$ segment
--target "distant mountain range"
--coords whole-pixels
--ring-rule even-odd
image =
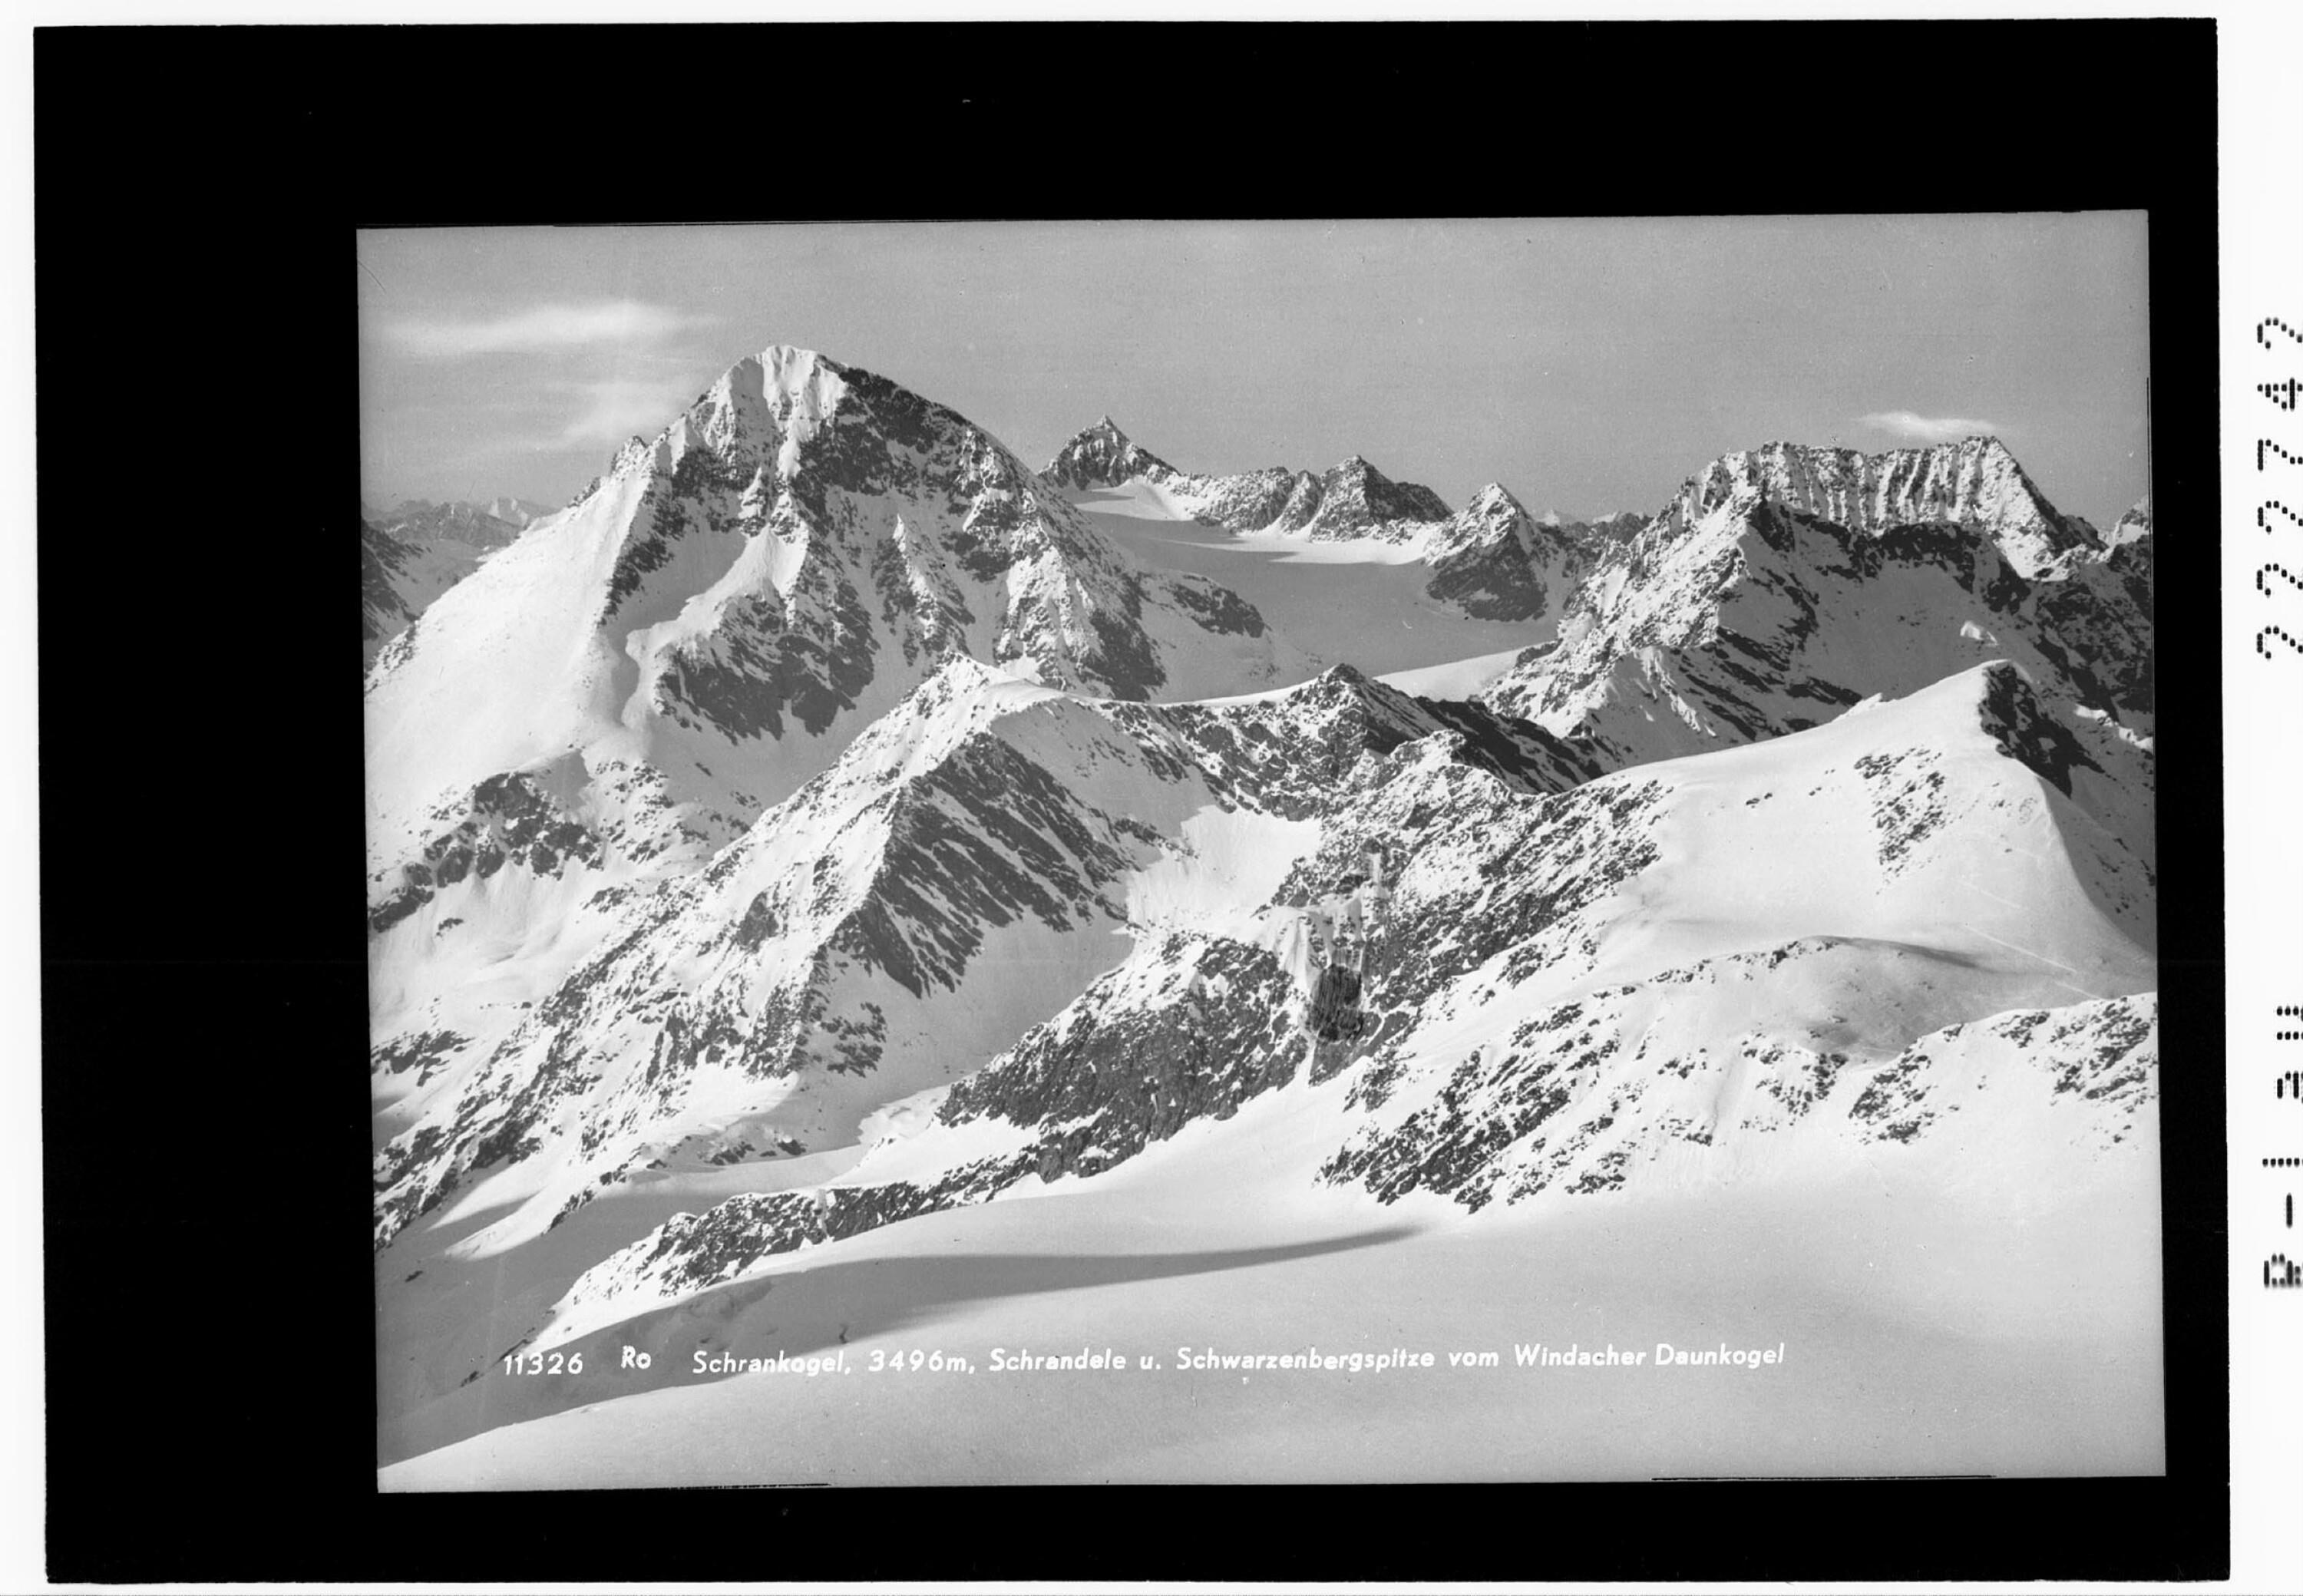
[[[460,501],[437,504],[404,499],[389,510],[377,510],[363,501],[361,508],[364,612],[364,664],[372,662],[377,651],[412,623],[434,599],[477,568],[493,553],[510,545],[528,524],[550,512],[527,501],[502,496],[482,507]]]
[[[1114,491],[1144,499],[1167,514],[1247,536],[1335,542],[1373,540],[1411,552],[1430,568],[1430,594],[1482,621],[1538,621],[1550,613],[1599,545],[1638,522],[1636,516],[1610,516],[1592,524],[1548,515],[1538,520],[1500,484],[1482,487],[1462,512],[1454,511],[1427,486],[1394,482],[1357,454],[1320,474],[1275,468],[1252,473],[1210,477],[1183,473],[1132,443],[1107,416],[1067,442],[1042,473],[1052,486],[1086,494]]]

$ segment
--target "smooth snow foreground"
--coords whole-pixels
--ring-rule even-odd
[[[1474,1218],[1428,1196],[1386,1208],[1350,1192],[1308,1193],[1294,1172],[1336,1125],[1303,1112],[1301,1085],[1253,1103],[1228,1123],[1199,1125],[1109,1175],[927,1217],[780,1259],[769,1271],[586,1339],[586,1375],[502,1379],[542,1414],[384,1468],[385,1490],[829,1482],[841,1483],[1531,1480],[1720,1474],[2157,1473],[2162,1467],[2155,1136],[2086,1185],[2046,1191],[1945,1191],[1941,1160],[1916,1148],[1834,1178],[1556,1203]],[[1430,1353],[1433,1367],[1326,1371],[1180,1367],[1183,1350],[1202,1355]],[[694,1374],[696,1355],[775,1360],[845,1355],[841,1372]],[[1783,1349],[1780,1364],[1656,1367],[1658,1342],[1691,1351]],[[992,1362],[1109,1352],[1126,1367],[992,1372]],[[1642,1364],[1521,1365],[1535,1350],[1644,1355]],[[969,1373],[910,1368],[914,1353],[966,1361]],[[1491,1366],[1450,1367],[1463,1352],[1497,1355]],[[616,1370],[627,1345],[653,1367]]]

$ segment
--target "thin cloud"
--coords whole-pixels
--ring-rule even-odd
[[[403,351],[423,358],[456,359],[488,354],[542,352],[604,344],[650,345],[709,323],[710,318],[692,316],[664,307],[628,300],[580,304],[544,305],[509,316],[477,321],[403,320],[387,326],[384,336]]]
[[[579,385],[577,391],[584,396],[584,409],[568,423],[557,440],[561,444],[620,443],[633,435],[654,436],[680,414],[693,395],[692,387],[680,382],[620,378]]]
[[[1929,418],[1907,410],[1868,414],[1859,418],[1859,425],[1914,443],[1939,443],[1970,435],[1995,435],[2004,430],[1995,423],[1986,419],[1954,417]]]

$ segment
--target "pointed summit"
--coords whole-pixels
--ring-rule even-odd
[[[1532,522],[1537,519],[1531,516],[1524,504],[1499,483],[1489,483],[1477,491],[1466,505],[1466,512],[1485,519],[1514,515],[1527,517]],[[1547,519],[1547,524],[1557,525],[1557,518],[1556,512]]]
[[[1401,537],[1408,526],[1446,521],[1453,512],[1428,486],[1393,481],[1360,454],[1354,454],[1329,469],[1318,482],[1315,500],[1298,490],[1282,519],[1282,530],[1303,530],[1312,537],[1346,538],[1371,536]],[[1313,512],[1300,520],[1294,519],[1307,508]]]
[[[1578,523],[1563,523],[1556,517],[1539,521],[1502,485],[1490,483],[1477,492],[1463,511],[1435,529],[1422,543],[1422,556],[1433,573],[1426,591],[1479,620],[1527,621],[1556,618],[1590,559],[1588,529]]]
[[[2105,539],[2106,546],[2116,547],[2150,537],[2154,529],[2151,497],[2147,493],[2133,506],[2122,514]]]
[[[1178,475],[1169,464],[1131,442],[1107,413],[1068,440],[1041,474],[1053,486],[1084,489],[1113,488],[1138,479],[1161,483]]]

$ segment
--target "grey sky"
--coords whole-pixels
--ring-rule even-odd
[[[1107,412],[1139,443],[1189,471],[1325,467],[1354,452],[1457,503],[1495,479],[1538,511],[1652,510],[1712,457],[1776,438],[1879,450],[1985,427],[1998,433],[2057,506],[2106,525],[2144,490],[2147,330],[2145,219],[2126,212],[2075,215],[1730,218],[1446,223],[984,224],[367,232],[359,240],[364,495],[567,500],[630,434],[654,435],[723,368],[772,343],[796,343],[877,372],[966,414],[1039,467],[1069,435]]]

